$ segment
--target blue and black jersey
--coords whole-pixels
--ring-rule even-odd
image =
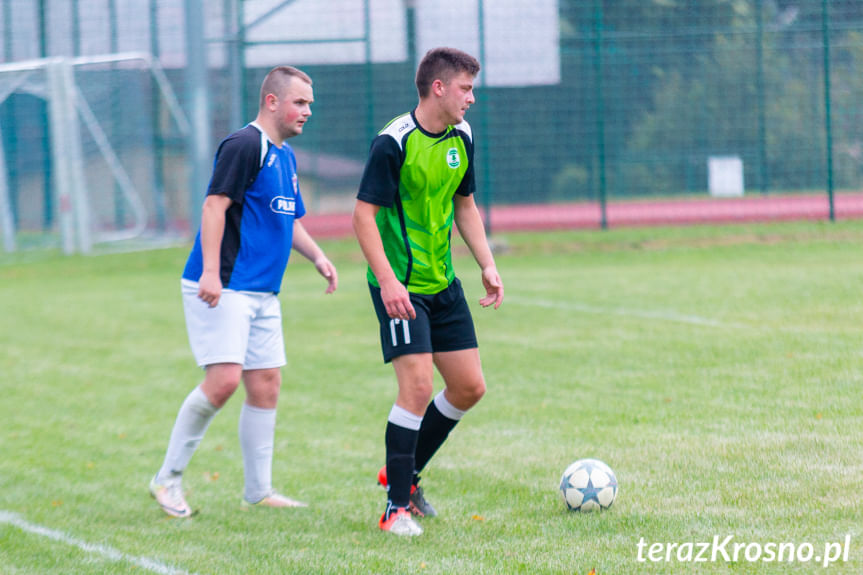
[[[232,134],[222,141],[216,154],[213,172],[207,194],[223,194],[233,201],[227,212],[220,256],[220,274],[223,288],[241,291],[270,292],[278,293],[291,250],[294,221],[306,214],[298,183],[295,155],[287,142],[280,147],[275,146],[258,126],[253,123]],[[183,279],[198,281],[203,270],[200,229],[183,272]]]

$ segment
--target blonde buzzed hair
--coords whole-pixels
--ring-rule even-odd
[[[296,77],[312,86],[312,80],[306,73],[292,66],[277,66],[270,71],[262,82],[259,103],[259,108],[263,108],[267,94],[272,94],[281,99],[292,78]]]

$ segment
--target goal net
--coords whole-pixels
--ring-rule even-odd
[[[48,58],[0,65],[0,227],[3,247],[7,252],[31,245],[61,247],[65,253],[91,253],[95,245],[116,242],[142,241],[180,235],[185,232],[186,195],[181,192],[187,187],[183,162],[189,125],[166,76],[156,60],[146,53],[124,53],[73,58]]]

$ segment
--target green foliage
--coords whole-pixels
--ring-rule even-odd
[[[589,167],[589,184],[595,195],[599,188],[599,163],[605,162],[608,197],[704,192],[707,186],[707,157],[732,153],[743,158],[748,189],[824,189],[828,181],[824,55],[826,42],[830,46],[831,112],[834,186],[855,189],[861,184],[861,134],[855,116],[863,90],[860,71],[863,16],[857,2],[788,2],[712,0],[706,3],[682,0],[605,2],[576,0],[561,2],[562,98],[552,88],[545,91],[537,121],[549,107],[560,106],[553,114],[555,130],[539,130],[537,135],[547,141],[551,134],[566,133],[566,139],[551,144],[561,155],[546,156],[533,174],[541,179],[546,173],[552,181],[535,186],[538,197],[560,198],[560,176],[571,164]],[[515,175],[494,181],[497,197],[507,199],[506,183],[515,181]],[[579,185],[572,185],[570,199],[586,196]],[[516,168],[495,164],[495,173]]]
[[[822,569],[814,563],[638,563],[638,541],[686,543],[733,535],[736,542],[809,542],[818,547],[852,534],[849,562],[831,565],[830,573],[859,573],[863,446],[859,394],[863,371],[860,343],[863,224],[851,222],[517,234],[498,238],[498,262],[508,297],[499,311],[478,309],[481,281],[464,249],[454,263],[474,310],[489,392],[451,436],[422,479],[427,495],[441,513],[415,541],[380,534],[375,524],[385,499],[374,478],[383,459],[383,425],[396,392],[391,368],[382,364],[360,256],[353,242],[327,242],[325,247],[340,269],[340,289],[325,297],[323,282],[305,260],[291,262],[282,295],[288,356],[279,411],[274,477],[279,488],[312,504],[307,510],[241,512],[242,465],[235,431],[242,391],[218,414],[185,476],[189,499],[200,514],[187,521],[167,519],[147,495],[146,483],[159,465],[179,403],[200,378],[186,342],[178,289],[185,248],[75,259],[42,254],[17,263],[0,258],[0,387],[0,510],[82,542],[196,573],[588,574],[679,573],[810,573]],[[150,573],[144,568],[0,521],[0,572],[19,574]],[[619,498],[609,512],[592,515],[567,514],[556,490],[565,465],[583,456],[600,457],[613,467],[621,484]]]
[[[552,188],[549,198],[553,200],[592,199],[593,194],[587,184],[589,183],[589,172],[583,166],[570,164],[563,167],[554,178],[552,182]]]

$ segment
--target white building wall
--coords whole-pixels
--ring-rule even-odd
[[[497,86],[514,86],[558,83],[560,78],[558,0],[534,0],[527,2],[512,0],[412,0],[414,7],[417,52],[419,56],[432,47],[446,45],[459,48],[484,59],[479,83]],[[244,0],[243,5],[247,41],[267,43],[248,48],[245,57],[248,67],[268,67],[288,62],[295,65],[362,63],[366,61],[365,0]],[[150,51],[150,2],[142,0],[116,0],[117,30],[111,31],[108,0],[79,0],[80,51],[83,56],[110,52],[113,32],[117,51]],[[407,17],[406,0],[368,0],[371,20],[370,53],[372,62],[402,62],[408,59]],[[184,0],[159,0],[158,5],[160,58],[165,68],[185,67],[184,24]],[[39,58],[38,21],[34,2],[27,0],[3,0],[11,2],[14,41],[11,55],[2,55],[5,61]],[[73,15],[68,0],[49,0],[48,4],[49,56],[73,54]],[[207,17],[208,57],[210,66],[223,66],[226,61],[225,37],[224,4],[222,0],[203,0]],[[483,1],[483,23],[479,22],[479,1]],[[484,35],[483,50],[479,38],[481,28]]]

